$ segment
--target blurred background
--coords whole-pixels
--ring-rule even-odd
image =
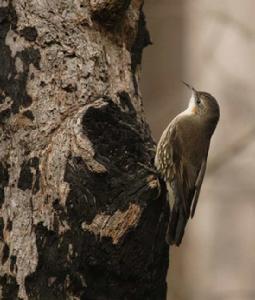
[[[174,116],[186,107],[191,93],[179,82],[184,80],[192,84],[195,88],[209,92],[218,100],[221,108],[221,119],[212,140],[209,156],[209,163],[195,217],[188,225],[181,248],[171,248],[170,265],[168,276],[169,291],[167,300],[255,300],[255,294],[255,93],[255,0],[145,0],[145,14],[153,45],[145,49],[143,59],[142,90],[147,120],[151,127],[154,138],[157,142],[163,130]]]

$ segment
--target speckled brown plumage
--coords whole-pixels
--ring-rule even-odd
[[[188,108],[173,119],[163,133],[158,143],[155,161],[155,165],[165,182],[167,187],[170,210],[170,215],[166,241],[170,244],[180,245],[183,237],[186,224],[189,218],[194,216],[195,211],[201,187],[205,173],[210,140],[219,119],[219,107],[217,102],[210,94],[203,92],[198,92],[194,89]]]

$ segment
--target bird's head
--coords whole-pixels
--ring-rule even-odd
[[[196,116],[202,121],[206,123],[211,129],[212,127],[212,134],[218,122],[220,115],[220,111],[219,106],[215,98],[210,94],[206,92],[198,91],[195,88],[184,82],[183,82],[188,88],[192,90],[192,95],[189,102],[188,111]]]

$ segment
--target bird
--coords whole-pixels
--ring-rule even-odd
[[[183,82],[192,92],[188,107],[171,121],[162,134],[157,145],[154,164],[158,172],[165,183],[167,192],[167,197],[169,204],[169,218],[168,227],[166,233],[166,242],[170,245],[174,245],[179,246],[182,241],[186,225],[189,219],[194,217],[195,212],[200,192],[206,169],[208,154],[211,138],[214,132],[220,117],[220,108],[218,103],[212,95],[206,92],[198,91],[192,86],[185,82]]]

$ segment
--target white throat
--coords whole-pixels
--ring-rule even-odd
[[[183,115],[194,115],[195,113],[196,106],[195,101],[195,96],[193,92],[192,95],[190,99],[189,104],[186,110],[185,110],[180,114]]]

